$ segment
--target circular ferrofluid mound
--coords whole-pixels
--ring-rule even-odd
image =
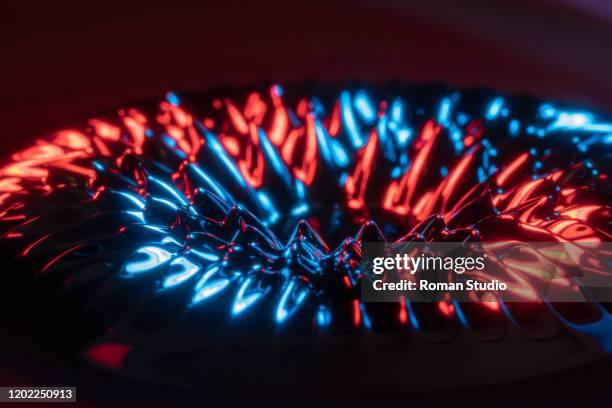
[[[610,157],[612,142],[612,118],[570,106],[499,94],[485,90],[457,91],[441,86],[317,87],[267,88],[166,96],[163,101],[130,106],[36,140],[31,147],[13,154],[0,171],[0,244],[4,258],[12,260],[4,272],[10,293],[27,301],[34,314],[45,314],[59,322],[55,336],[86,362],[124,375],[181,386],[230,391],[239,382],[246,393],[292,393],[306,385],[313,393],[354,393],[354,384],[369,384],[362,394],[472,385],[536,375],[591,361],[612,350],[612,321],[609,304],[591,303],[505,302],[361,303],[360,298],[362,243],[368,241],[401,242],[610,242]]]

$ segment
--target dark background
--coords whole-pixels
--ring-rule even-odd
[[[400,79],[411,82],[442,80],[461,86],[487,85],[507,92],[528,92],[544,98],[567,100],[612,110],[612,6],[604,0],[419,0],[338,0],[182,1],[40,1],[26,0],[0,4],[0,142],[13,142],[40,132],[52,130],[97,111],[114,108],[130,100],[157,95],[169,89],[199,88],[226,83],[245,84],[266,80],[286,82],[305,79],[338,80],[353,78],[364,80]]]
[[[331,1],[205,1],[190,3],[174,0],[161,3],[108,0],[102,3],[83,1],[13,2],[0,4],[0,148],[7,154],[37,135],[82,119],[95,112],[111,109],[127,102],[153,96],[170,89],[201,88],[222,84],[244,85],[260,81],[341,80],[352,78],[367,81],[398,79],[409,82],[446,81],[459,86],[489,86],[509,93],[526,92],[543,98],[556,99],[612,111],[612,2],[601,0],[445,0],[423,1],[380,0]],[[93,405],[107,404],[129,395],[133,401],[186,401],[194,397],[158,387],[154,392],[148,387],[80,369],[49,357],[42,359],[4,345],[0,355],[0,385],[40,384],[49,378],[79,384],[79,399]],[[459,397],[486,403],[492,401],[544,403],[554,400],[592,403],[609,399],[610,359],[592,367],[520,383],[437,395],[405,396],[415,402],[452,402]],[[19,329],[18,324],[1,335],[15,346],[30,341],[5,334]]]

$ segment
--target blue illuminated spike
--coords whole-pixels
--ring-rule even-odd
[[[415,330],[420,331],[420,325],[412,308],[410,301],[406,300],[405,305],[406,303],[406,307],[408,314],[410,323]]]
[[[240,288],[233,303],[232,312],[234,316],[238,315],[251,306],[263,297],[268,290],[260,290],[258,289],[249,294],[245,296],[247,290],[253,281],[252,277],[248,277],[243,283]]]
[[[334,140],[330,140],[331,149],[335,158],[336,164],[340,167],[346,167],[349,163],[349,157],[341,143],[337,140],[333,139]]]
[[[246,188],[249,186],[237,167],[218,140],[216,136],[207,130],[196,120],[196,124],[204,135],[207,146],[210,147],[215,154],[229,171],[233,178],[238,182],[241,187]]]
[[[404,113],[403,110],[403,105],[401,99],[397,98],[393,101],[393,102],[390,109],[390,115],[391,121],[397,123],[395,124],[400,124],[403,120]]]
[[[166,94],[166,98],[169,103],[176,106],[180,105],[180,100],[178,96],[173,92],[169,92]]]
[[[161,243],[167,243],[165,244],[171,243],[176,245],[179,246],[182,244],[178,242],[178,241],[170,236],[165,236],[161,241]]]
[[[469,329],[470,327],[469,323],[459,303],[455,298],[452,302],[454,307],[455,312],[461,323],[464,328]]]
[[[177,144],[176,140],[171,137],[167,135],[164,135],[163,138],[164,143],[169,147],[172,149],[176,147]]]
[[[281,178],[287,187],[291,188],[292,178],[290,173],[285,164],[278,153],[277,149],[272,145],[263,129],[259,128],[258,132],[260,141],[262,145],[264,153],[269,161],[276,172]]]
[[[150,270],[167,262],[172,257],[172,253],[164,249],[153,246],[146,246],[137,250],[135,253],[144,254],[148,257],[145,260],[128,263],[125,267],[125,271],[131,274],[142,273]]]
[[[401,147],[405,146],[410,139],[411,135],[412,134],[411,129],[407,128],[399,128],[396,133],[396,137],[399,147]]]
[[[272,224],[276,223],[279,219],[280,215],[274,206],[268,195],[264,191],[259,191],[256,195],[261,205],[264,210],[269,215],[264,225],[268,224]]]
[[[379,118],[377,129],[379,137],[379,144],[383,153],[385,158],[391,162],[396,162],[397,158],[397,150],[392,138],[389,134],[388,130],[390,123],[386,115]]]
[[[207,261],[211,262],[218,261],[220,257],[212,253],[200,251],[193,248],[190,248],[188,253],[191,254],[195,255],[200,258]]]
[[[303,200],[306,196],[306,189],[303,182],[301,180],[297,179],[295,181],[295,191],[299,200]]]
[[[483,168],[482,167],[478,167],[477,174],[478,180],[481,184],[482,183],[486,180],[487,176]]]
[[[612,132],[612,123],[600,123],[596,122],[593,114],[589,112],[575,112],[559,111],[555,122],[551,123],[548,129],[551,130],[564,130],[585,131],[607,133]]]
[[[554,129],[562,128],[569,129],[580,129],[592,123],[594,119],[592,113],[582,112],[559,112],[557,116],[556,121],[551,124],[551,128]]]
[[[550,104],[547,103],[542,105],[539,110],[540,114],[543,118],[553,118],[556,113],[556,109]]]
[[[93,168],[100,172],[104,172],[106,169],[104,165],[98,161],[96,160],[92,161]]]
[[[174,210],[178,210],[178,206],[173,202],[165,199],[154,197],[152,197],[152,200],[163,204]]]
[[[342,118],[351,143],[355,149],[359,149],[364,143],[359,130],[357,126],[351,105],[351,99],[350,95],[347,91],[343,91],[340,96],[340,102]]]
[[[152,225],[143,225],[143,227],[148,229],[156,231],[162,233],[167,233],[167,229],[163,227]]]
[[[231,195],[216,181],[205,172],[201,167],[194,163],[190,163],[189,166],[202,180],[205,184],[205,188],[211,191],[219,197],[232,204],[236,202]]]
[[[320,328],[324,328],[330,325],[331,317],[332,317],[330,311],[325,306],[321,305],[320,305],[317,310],[316,318],[317,320],[317,324]]]
[[[363,303],[360,303],[360,309],[362,317],[362,321],[365,328],[369,330],[372,328],[372,324],[370,319],[367,313]]]
[[[451,102],[450,98],[447,97],[442,100],[440,106],[438,114],[437,122],[443,125],[447,125],[450,116],[451,106]]]
[[[340,187],[344,187],[348,178],[348,174],[347,172],[343,172],[339,177],[338,182]]]
[[[196,264],[184,257],[177,257],[168,265],[173,266],[180,266],[180,271],[173,274],[169,276],[165,279],[163,283],[163,287],[166,288],[172,287],[180,284],[186,281],[197,273],[201,268]]]
[[[156,184],[161,187],[179,201],[182,205],[186,206],[190,205],[186,199],[183,194],[173,187],[166,183],[160,180],[153,176],[149,175],[147,180]]]
[[[498,302],[502,311],[508,320],[516,327],[521,327],[517,320],[515,318],[512,314],[503,300],[504,299],[499,299]]]
[[[487,120],[492,120],[496,118],[499,114],[502,108],[503,104],[503,98],[499,97],[497,97],[490,104],[485,116]]]
[[[510,121],[509,128],[510,132],[512,136],[517,136],[520,128],[520,124],[518,120],[514,119]]]
[[[192,299],[192,303],[196,304],[217,294],[227,287],[230,283],[229,278],[221,278],[209,281],[219,270],[219,266],[215,265],[208,269],[195,287],[195,293]]]
[[[328,140],[330,139],[328,133],[321,124],[319,120],[315,119],[315,133],[317,137],[318,142],[320,151],[324,161],[327,163],[331,163],[332,161]]]
[[[137,206],[138,208],[143,209],[145,208],[145,201],[141,198],[131,193],[123,191],[117,191],[117,193],[126,198]]]
[[[461,130],[455,126],[453,126],[450,135],[452,140],[456,142],[461,141],[463,138],[463,134]]]
[[[295,295],[294,291],[296,284],[292,278],[285,287],[277,308],[276,313],[276,320],[278,323],[282,323],[289,317],[294,314],[305,299],[307,295],[307,291],[303,290],[296,294]],[[289,300],[293,300],[293,305],[288,307],[287,306]],[[294,299],[290,298],[294,297]]]
[[[612,132],[612,123],[592,123],[584,126],[580,129],[587,131],[601,133],[605,133]]]
[[[297,216],[296,217],[306,213],[309,211],[309,207],[308,204],[304,203],[300,205],[299,205],[292,210],[291,213],[293,216]]]
[[[354,99],[354,103],[355,109],[359,112],[366,123],[372,123],[376,117],[376,113],[374,108],[372,104],[365,91],[361,90],[356,93]]]
[[[123,212],[136,218],[142,223],[146,223],[143,212],[139,211],[123,211]]]

